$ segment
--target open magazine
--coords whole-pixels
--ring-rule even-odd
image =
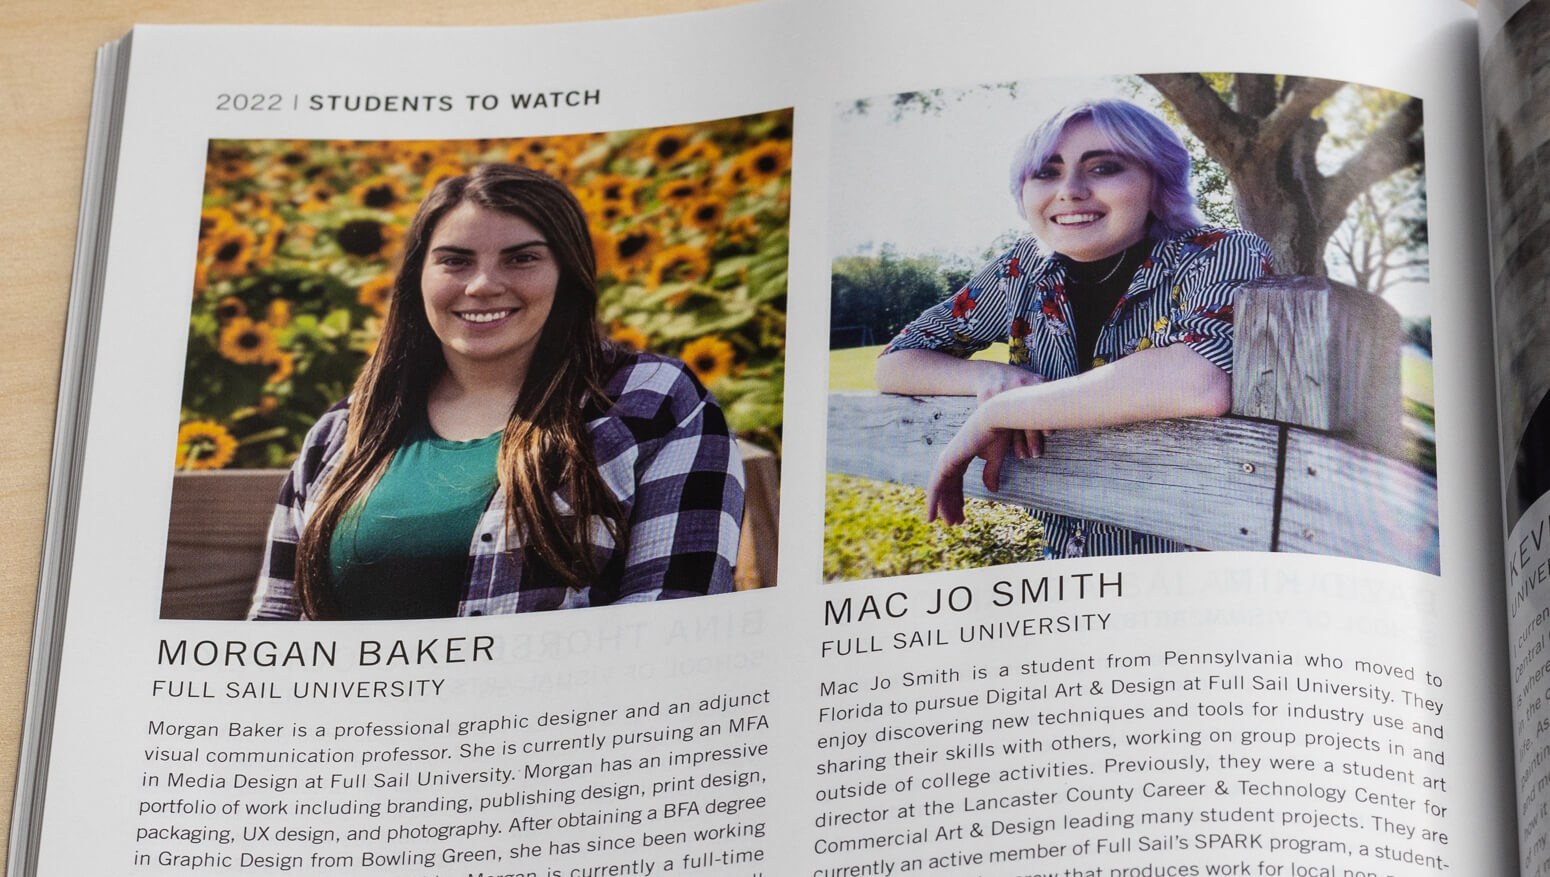
[[[450,29],[140,28],[100,54],[8,874],[887,875],[927,872],[1081,877],[1499,875],[1550,871],[1550,536],[1550,360],[1540,296],[1546,39],[1550,2],[1475,11],[1451,0],[1267,3],[1228,9],[1128,3],[937,5],[912,2],[772,2],[692,15],[570,26]]]

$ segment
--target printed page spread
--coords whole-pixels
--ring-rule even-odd
[[[712,13],[589,25],[469,29],[139,28],[104,66],[122,66],[121,122],[100,127],[103,209],[87,215],[99,302],[84,366],[88,391],[69,539],[54,533],[66,581],[56,671],[38,691],[9,873],[587,875],[729,874],[1404,875],[1516,873],[1518,823],[1534,818],[1532,763],[1512,801],[1513,750],[1532,756],[1539,647],[1531,585],[1509,604],[1516,675],[1503,672],[1498,468],[1472,12],[1458,3],[1262,5],[1250,17],[1119,2],[1066,8],[985,2],[946,14],[927,3],[762,3]],[[1538,548],[1518,536],[1509,584],[1533,580]],[[1522,874],[1548,862],[1525,822]]]

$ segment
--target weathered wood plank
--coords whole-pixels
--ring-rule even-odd
[[[1362,445],[1394,456],[1403,448],[1400,366],[1401,323],[1397,312],[1379,297],[1321,277],[1272,277],[1243,286],[1234,297],[1235,336],[1232,413],[1337,433]]]
[[[1357,448],[1332,437],[1293,429],[1288,437],[1282,511],[1280,550],[1331,555],[1386,562],[1437,574],[1439,566],[1436,481],[1412,465]]]
[[[1115,524],[1215,550],[1268,550],[1272,546],[1277,426],[1232,418],[1192,418],[1094,430],[1070,430],[1049,437],[1044,458],[1004,465],[1001,492],[992,494],[982,486],[978,461],[965,479],[967,494]],[[975,407],[970,397],[919,397],[837,392],[829,397],[828,470],[834,472],[923,486],[938,455]]]
[[[745,507],[734,584],[739,591],[773,586],[777,583],[779,504],[779,463],[773,452],[739,439],[738,443],[746,475]]]
[[[161,617],[188,619],[240,619],[246,614],[262,562],[265,540],[284,470],[180,472],[174,478]]]

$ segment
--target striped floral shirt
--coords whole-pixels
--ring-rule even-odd
[[[625,360],[606,385],[610,405],[587,424],[601,476],[625,510],[629,539],[621,552],[601,524],[593,528],[600,578],[586,587],[574,590],[532,560],[507,530],[505,492],[497,489],[472,535],[465,588],[457,613],[467,617],[685,597],[731,590],[744,500],[744,475],[740,457],[719,405],[680,361],[639,353]],[[297,542],[315,505],[318,489],[338,461],[344,442],[348,408],[342,403],[323,415],[307,436],[301,452],[280,491],[250,619],[298,619],[302,613],[294,581]]]
[[[1271,251],[1262,239],[1246,231],[1201,226],[1183,234],[1156,242],[1100,331],[1092,364],[1094,368],[1146,348],[1185,344],[1230,375],[1232,369],[1233,293],[1241,284],[1271,272]],[[1052,380],[1080,374],[1073,328],[1073,308],[1066,292],[1066,258],[1045,256],[1034,239],[1026,237],[979,271],[954,297],[925,311],[894,338],[883,353],[906,349],[928,349],[965,357],[996,342],[1010,342],[1010,362]],[[1045,526],[1047,555],[1062,557],[1150,553],[1182,550],[1186,547],[1166,539],[1105,524],[1035,511]]]

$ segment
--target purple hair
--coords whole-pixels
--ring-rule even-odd
[[[1202,224],[1204,220],[1190,188],[1191,161],[1188,153],[1177,133],[1154,115],[1127,101],[1107,100],[1073,105],[1062,109],[1031,132],[1012,159],[1010,177],[1012,194],[1020,215],[1023,214],[1022,189],[1026,180],[1048,161],[1065,129],[1076,121],[1090,120],[1121,156],[1145,166],[1152,175],[1154,183],[1150,212],[1155,221],[1150,224],[1149,234],[1158,239],[1174,236]]]

